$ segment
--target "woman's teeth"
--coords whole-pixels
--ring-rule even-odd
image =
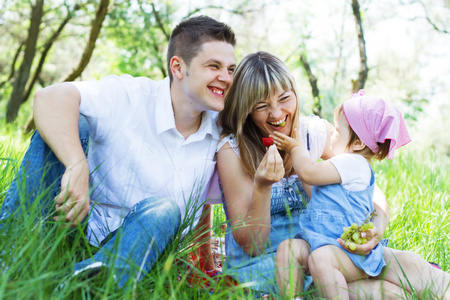
[[[223,95],[223,92],[225,91],[214,88],[212,88],[211,91],[217,94],[222,95]]]
[[[284,119],[280,120],[276,122],[268,122],[270,125],[278,127],[281,127],[285,126],[286,123]]]

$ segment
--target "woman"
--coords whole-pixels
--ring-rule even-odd
[[[224,110],[219,114],[219,123],[223,130],[222,139],[218,147],[217,163],[223,192],[225,198],[224,207],[227,219],[230,224],[226,237],[226,248],[227,258],[224,269],[242,283],[247,283],[254,291],[269,292],[277,292],[275,277],[275,255],[280,242],[293,236],[298,230],[298,220],[305,207],[310,189],[301,183],[293,171],[292,164],[289,156],[279,152],[273,145],[267,148],[263,145],[262,138],[276,131],[292,136],[294,128],[299,126],[304,146],[306,144],[311,157],[327,159],[331,154],[327,142],[327,135],[331,125],[315,117],[301,118],[294,80],[286,66],[278,59],[269,53],[259,52],[246,56],[236,70],[232,87],[226,97]],[[373,200],[377,215],[372,221],[376,228],[371,231],[372,239],[365,245],[359,245],[354,252],[362,254],[370,252],[378,243],[387,226],[389,210],[383,194],[378,190]],[[389,249],[385,251],[386,261],[400,262],[405,273],[429,271],[431,278],[436,279],[434,269],[416,254]],[[356,293],[351,296],[356,297],[360,292],[373,290],[372,296],[377,297],[399,295],[403,295],[403,289],[382,280],[367,280],[349,283],[349,288]],[[304,281],[296,279],[308,273],[308,269],[302,270],[300,265],[307,265],[309,250],[304,246],[294,254],[296,259],[290,263],[294,270],[292,282],[298,282],[301,286]],[[305,290],[309,284],[310,279],[305,281]],[[392,251],[398,258],[392,258]]]

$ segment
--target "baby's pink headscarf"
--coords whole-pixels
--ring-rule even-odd
[[[379,150],[377,142],[384,143],[386,139],[391,139],[389,152],[387,158],[393,159],[394,150],[412,141],[409,135],[402,115],[398,108],[392,104],[380,98],[365,96],[365,92],[360,91],[356,96],[348,100],[343,103],[343,110],[346,118],[350,126],[359,138],[376,154]]]

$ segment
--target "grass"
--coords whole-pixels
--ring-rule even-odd
[[[391,219],[385,237],[390,239],[390,247],[401,250],[410,250],[419,254],[427,260],[439,263],[445,272],[450,270],[450,263],[449,259],[450,249],[450,168],[449,157],[440,157],[432,151],[424,153],[403,152],[393,160],[380,162],[374,166],[377,173],[377,181],[381,189],[385,191],[391,211]]]
[[[49,222],[36,224],[32,214],[23,219],[15,220],[22,227],[14,226],[1,237],[0,244],[0,299],[62,299],[70,297],[77,299],[225,299],[240,299],[249,297],[242,287],[225,287],[223,280],[218,284],[211,282],[212,291],[189,284],[185,267],[176,264],[176,258],[184,262],[189,252],[189,236],[171,245],[149,274],[131,288],[126,290],[121,290],[116,287],[111,276],[100,278],[98,284],[69,280],[74,263],[91,256],[96,249],[88,244],[80,227],[70,231]],[[385,235],[390,241],[390,247],[402,250],[411,250],[419,254],[427,260],[439,263],[445,272],[450,270],[449,254],[450,250],[449,236],[450,232],[450,177],[449,173],[450,165],[448,157],[439,157],[431,151],[419,154],[400,150],[393,161],[386,160],[374,165],[377,176],[377,183],[385,193],[391,209],[391,219]],[[16,134],[13,129],[3,129],[0,133],[1,140],[0,153],[0,203],[2,201],[26,148],[28,137],[24,138]],[[214,233],[219,234],[219,226],[225,220],[220,206],[215,206]]]

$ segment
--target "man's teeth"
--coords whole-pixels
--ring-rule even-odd
[[[213,93],[214,91],[214,93],[222,95],[223,94],[223,90],[219,90],[219,89],[211,88],[213,89],[211,89]]]

